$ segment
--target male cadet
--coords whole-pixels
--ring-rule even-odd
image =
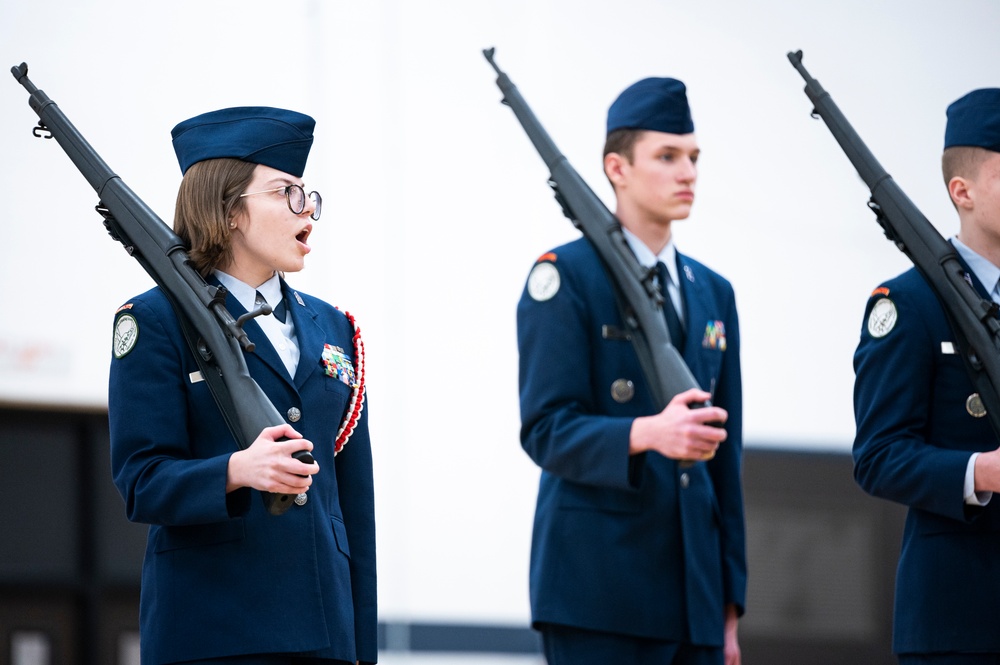
[[[582,238],[543,254],[532,269],[518,307],[522,447],[542,469],[534,526],[530,573],[532,623],[541,633],[549,665],[680,664],[739,663],[736,622],[744,607],[746,576],[744,520],[740,472],[742,444],[740,349],[736,304],[731,284],[705,266],[677,252],[672,241],[672,222],[688,217],[693,203],[699,151],[683,82],[668,78],[647,78],[624,90],[608,111],[604,168],[616,195],[616,212],[630,246],[643,266],[658,267],[669,298],[665,310],[679,325],[672,337],[699,384],[715,392],[693,389],[678,395],[659,413],[635,351],[625,334],[611,283],[591,243]],[[716,406],[694,409],[688,405],[711,399]]]
[[[955,338],[939,300],[915,268],[879,286],[869,299],[856,356],[855,406],[857,433],[854,445],[855,479],[866,492],[909,506],[896,582],[893,649],[902,664],[922,663],[976,665],[1000,663],[1000,633],[995,612],[1000,594],[1000,504],[990,497],[1000,489],[1000,453],[983,404],[956,353]],[[999,302],[1000,254],[1000,89],[979,89],[949,105],[942,163],[945,182],[959,217],[959,234],[951,240],[967,270],[966,277],[983,297]]]

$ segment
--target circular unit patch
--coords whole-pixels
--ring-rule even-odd
[[[554,264],[549,262],[543,262],[535,265],[531,271],[527,281],[527,289],[529,294],[535,301],[542,302],[549,300],[556,295],[559,290],[561,283],[560,275],[558,270]]]
[[[125,356],[135,347],[138,336],[138,325],[135,317],[130,314],[123,314],[117,318],[115,324],[113,338],[113,351],[115,358],[119,359]]]
[[[880,338],[884,337],[890,333],[896,324],[898,317],[898,313],[895,304],[888,298],[880,298],[873,307],[870,313],[867,324],[867,329],[870,335],[875,338]]]

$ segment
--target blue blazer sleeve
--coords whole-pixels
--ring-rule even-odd
[[[974,391],[959,356],[952,350],[953,337],[940,302],[915,270],[880,286],[869,299],[854,360],[856,376],[854,394],[857,435],[854,443],[855,477],[860,486],[870,494],[945,517],[966,521],[978,512],[964,503],[963,488],[967,465],[972,452],[997,447],[985,418],[973,419],[966,410],[965,401]],[[889,331],[884,333],[872,319],[875,306],[893,316]]]
[[[631,489],[634,474],[629,454],[629,434],[634,417],[653,412],[650,397],[642,385],[636,385],[636,398],[625,405],[614,403],[609,389],[614,379],[606,379],[606,374],[622,362],[632,365],[632,377],[642,374],[628,340],[608,339],[596,349],[592,339],[609,336],[600,330],[606,322],[620,321],[608,280],[596,257],[578,244],[560,248],[558,255],[559,287],[554,296],[544,301],[535,300],[525,288],[517,309],[522,447],[536,464],[549,473],[581,484],[620,489]]]
[[[124,498],[128,518],[133,521],[162,525],[204,524],[221,521],[233,516],[231,501],[227,501],[226,480],[229,457],[238,447],[220,415],[212,415],[215,404],[206,383],[192,381],[191,375],[199,370],[186,345],[180,328],[168,302],[151,292],[130,301],[127,311],[118,312],[116,323],[124,316],[134,317],[138,338],[133,348],[125,355],[112,360],[109,387],[109,414],[114,441],[111,452],[115,483]],[[241,492],[235,513],[245,512],[249,499],[249,490]],[[198,435],[192,436],[192,419],[198,417]]]

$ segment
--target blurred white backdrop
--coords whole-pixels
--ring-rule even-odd
[[[41,6],[8,1],[0,5],[0,53],[8,67],[28,61],[30,78],[54,100],[123,180],[170,224],[179,175],[168,132],[179,120],[226,105],[275,105],[310,113],[319,123],[305,182],[326,200],[306,269],[290,282],[355,314],[366,341],[378,497],[380,599],[382,619],[526,624],[527,563],[537,470],[519,448],[514,308],[534,257],[577,234],[551,197],[544,166],[501,96],[481,49],[490,47],[562,151],[601,197],[612,203],[600,166],[606,108],[621,89],[644,76],[674,76],[687,82],[702,155],[695,213],[675,228],[677,246],[732,279],[741,311],[747,445],[847,451],[853,434],[851,360],[867,295],[878,282],[910,264],[882,235],[866,205],[867,190],[823,123],[812,118],[802,82],[785,53],[802,48],[806,67],[822,83],[888,171],[945,236],[957,229],[938,169],[947,104],[973,88],[1000,85],[1000,5],[990,0],[842,0],[836,3],[630,0],[333,1],[191,0],[135,3],[124,0],[54,0]],[[11,77],[0,88],[0,215],[4,252],[0,268],[0,402],[104,408],[112,317],[118,305],[152,285],[137,263],[106,235],[93,208],[97,197],[55,142],[35,139],[27,94]]]

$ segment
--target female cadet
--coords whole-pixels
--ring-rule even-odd
[[[141,659],[147,665],[182,662],[251,665],[376,662],[377,658],[375,547],[372,463],[363,388],[363,349],[352,318],[323,301],[292,289],[282,275],[302,270],[313,222],[320,217],[322,200],[318,193],[305,194],[302,176],[313,139],[314,119],[300,113],[267,107],[238,107],[209,112],[178,124],[171,133],[183,176],[177,200],[174,229],[188,247],[193,265],[209,280],[226,287],[226,307],[236,317],[269,302],[275,313],[248,321],[243,328],[257,349],[245,355],[249,373],[289,424],[264,428],[250,446],[240,451],[202,377],[164,293],[157,287],[127,302],[115,315],[116,338],[110,376],[109,407],[113,475],[130,520],[150,524],[143,569],[140,607]],[[282,515],[268,514],[259,492],[296,495],[295,505]],[[307,465],[290,456],[298,450],[310,450],[316,462]]]

